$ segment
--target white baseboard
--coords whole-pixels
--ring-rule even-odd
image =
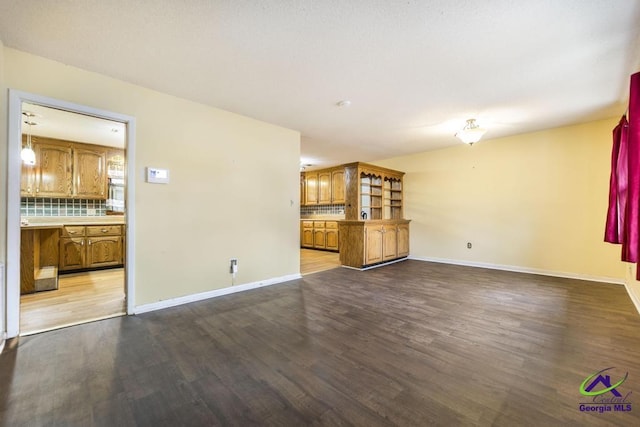
[[[341,267],[349,269],[351,269],[359,271],[366,271],[368,270],[386,266],[392,264],[400,262],[405,261],[410,258],[406,257],[388,261],[366,267],[360,268],[343,265]]]
[[[294,274],[245,284],[204,292],[160,301],[153,303],[141,305],[134,308],[134,314],[139,314],[153,311],[176,306],[193,302],[235,293],[286,282],[302,278],[301,274]]]
[[[625,282],[625,286],[626,290],[638,312],[639,314],[640,312],[640,296],[638,296],[632,288]]]
[[[624,279],[607,277],[591,276],[572,273],[554,271],[525,267],[477,262],[460,260],[426,257],[418,257],[410,256],[409,259],[423,261],[457,265],[507,271],[534,274],[555,277],[575,279],[597,282],[609,283],[625,285]]]

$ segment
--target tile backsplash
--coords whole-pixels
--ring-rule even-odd
[[[71,216],[106,216],[106,200],[100,200],[76,199],[52,198],[43,198],[23,197],[21,200],[21,216],[26,217]]]
[[[304,216],[305,215],[340,215],[344,214],[345,204],[335,204],[333,205],[329,205],[307,206],[301,206],[300,210],[300,214]]]

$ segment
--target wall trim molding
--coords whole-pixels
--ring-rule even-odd
[[[204,292],[160,301],[152,303],[136,306],[134,310],[134,314],[140,314],[172,307],[189,303],[208,299],[264,287],[295,280],[302,278],[302,274],[298,273],[289,275],[233,286]]]
[[[421,257],[409,256],[409,259],[423,261],[464,266],[483,268],[506,271],[533,274],[553,277],[575,279],[595,282],[610,283],[620,285],[625,285],[624,279],[620,278],[616,278],[585,275],[526,267],[478,262],[430,257]]]
[[[20,190],[21,168],[20,156],[21,146],[22,101],[43,106],[96,117],[126,124],[127,170],[127,201],[126,226],[127,230],[126,249],[126,276],[127,314],[131,314],[135,303],[135,202],[135,178],[136,174],[135,151],[135,140],[136,130],[134,117],[71,102],[9,88],[8,96],[7,139],[7,164],[6,233],[7,243],[5,293],[6,299],[0,301],[4,306],[6,323],[2,325],[8,339],[19,336],[20,298],[20,238],[21,234],[20,219]]]

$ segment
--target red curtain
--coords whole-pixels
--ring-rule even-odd
[[[627,176],[628,172],[627,161],[627,146],[628,124],[626,116],[622,116],[618,124],[613,131],[613,145],[612,154],[609,198],[609,202],[605,232],[605,241],[607,242],[620,244],[624,242],[624,223],[627,195]]]
[[[629,262],[638,263],[640,250],[640,72],[632,75],[630,81],[630,93],[628,117],[623,116],[613,131],[613,147],[612,151],[609,202],[605,231],[605,242],[622,244],[621,260]],[[640,281],[640,268],[638,268],[637,277]]]

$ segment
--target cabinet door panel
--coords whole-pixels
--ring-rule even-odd
[[[302,237],[301,246],[311,248],[314,246],[314,242],[313,229],[311,228],[303,228],[302,231]]]
[[[381,226],[367,226],[365,229],[365,240],[366,244],[365,251],[365,265],[381,262],[383,259],[383,235]]]
[[[36,179],[35,192],[37,197],[60,197],[62,198],[71,196],[73,161],[72,151],[70,147],[59,145],[40,143],[34,143],[34,147],[36,152]]]
[[[85,264],[85,257],[86,253],[85,248],[85,240],[83,237],[75,238],[68,238],[64,237],[60,239],[60,257],[59,270],[71,270],[84,268]]]
[[[313,235],[314,237],[314,247],[317,248],[324,248],[326,247],[325,238],[325,230],[323,229],[314,229]]]
[[[87,267],[99,267],[116,265],[120,264],[122,259],[121,238],[120,236],[108,236],[104,237],[87,237]]]
[[[384,242],[383,247],[383,260],[388,260],[393,259],[397,257],[397,231],[396,226],[384,226],[383,238]]]
[[[106,151],[102,150],[79,148],[77,147],[74,151],[75,162],[74,179],[76,197],[94,199],[106,199]]]
[[[327,229],[325,235],[326,249],[333,250],[338,250],[338,230],[336,229]]]
[[[409,224],[398,224],[397,241],[397,247],[398,257],[403,257],[409,255]]]
[[[306,179],[305,186],[306,184],[305,192],[306,204],[309,205],[318,204],[318,173],[306,173]]]
[[[331,204],[331,173],[329,172],[318,173],[318,204]]]
[[[345,177],[344,170],[332,171],[332,180],[331,178],[332,191],[331,193],[332,203],[337,204],[341,204],[345,203]]]
[[[35,165],[26,165],[23,161],[22,165],[21,180],[21,187],[20,191],[21,193],[21,197],[35,197]]]

